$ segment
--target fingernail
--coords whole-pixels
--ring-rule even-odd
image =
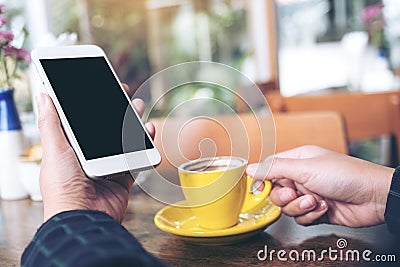
[[[304,210],[307,210],[313,207],[314,207],[314,203],[313,202],[310,198],[311,197],[308,197],[304,199],[300,202],[300,208]]]
[[[252,183],[251,188],[251,192],[254,194],[259,194],[262,192],[259,189],[260,187],[263,183],[263,181],[257,180],[253,180]]]
[[[286,189],[282,189],[279,194],[279,197],[282,202],[287,203],[293,200],[293,197],[291,193],[287,190]]]
[[[326,201],[322,200],[321,199],[318,203],[318,210],[323,210],[327,208],[328,207]]]

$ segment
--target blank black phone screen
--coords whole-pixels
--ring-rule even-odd
[[[145,132],[111,70],[104,57],[86,57],[82,58],[44,59],[40,61],[65,115],[69,123],[86,160],[94,159],[153,148],[153,146]]]

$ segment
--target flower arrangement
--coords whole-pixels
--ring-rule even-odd
[[[385,49],[385,36],[384,32],[386,24],[383,12],[384,5],[380,3],[374,5],[368,6],[364,9],[361,15],[361,19],[369,35],[371,45],[379,49]]]
[[[23,48],[16,47],[13,43],[15,35],[7,28],[7,19],[6,15],[7,9],[4,4],[0,4],[0,88],[13,88],[13,81],[19,78],[17,70],[29,64],[31,60],[29,51]],[[24,28],[21,33],[25,39],[27,32]]]

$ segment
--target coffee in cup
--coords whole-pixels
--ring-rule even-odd
[[[239,157],[229,156],[204,158],[187,162],[179,166],[178,169],[181,186],[186,200],[185,205],[189,207],[197,218],[200,226],[209,229],[222,229],[232,227],[238,223],[240,213],[246,212],[261,203],[268,195],[272,184],[268,181],[265,182],[264,190],[259,194],[253,194],[250,189],[252,179],[245,174],[245,170],[248,164],[247,160]]]

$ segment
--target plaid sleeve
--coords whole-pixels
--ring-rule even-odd
[[[392,179],[389,193],[387,199],[386,207],[384,217],[385,217],[385,221],[387,225],[390,232],[400,237],[400,217],[399,213],[400,199],[400,165],[395,170]]]
[[[43,267],[50,266],[71,266],[75,267],[86,266],[94,266],[98,267],[107,266],[165,266],[163,263],[153,256],[146,252],[138,242],[126,229],[107,214],[99,211],[85,210],[74,210],[60,213],[54,216],[42,225],[38,230],[30,243],[23,253],[21,261],[21,266],[25,267],[34,266],[39,266]]]

